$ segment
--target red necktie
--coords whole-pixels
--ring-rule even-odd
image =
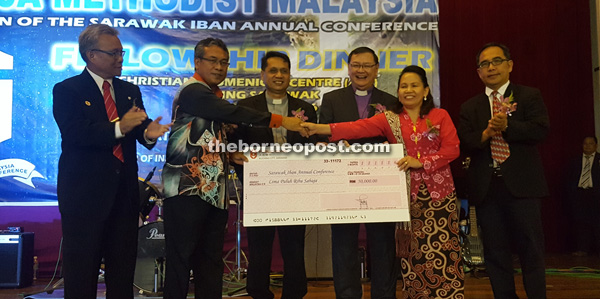
[[[501,134],[497,134],[492,137],[490,144],[492,156],[493,160],[500,164],[504,162],[510,155],[509,145],[504,139]],[[493,115],[500,113],[501,103],[498,97],[499,92],[495,91],[492,93],[493,99]]]
[[[108,117],[111,122],[114,122],[118,120],[118,115],[116,107],[115,102],[112,97],[110,89],[110,84],[106,79],[103,84],[104,101]],[[117,158],[122,162],[124,162],[124,158],[121,144],[119,143],[113,147],[113,155]]]

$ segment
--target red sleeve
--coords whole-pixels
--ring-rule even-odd
[[[270,118],[269,128],[278,128],[282,125],[283,117],[282,115],[275,114],[271,114],[271,120]]]
[[[380,136],[385,136],[390,143],[397,143],[395,138],[391,132],[391,129],[384,114],[380,113],[370,118],[357,120],[353,122],[335,123],[331,123],[330,125],[332,136],[328,139],[333,142],[345,139],[348,140]]]

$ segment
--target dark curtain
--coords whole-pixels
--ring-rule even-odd
[[[551,195],[543,200],[543,218],[547,252],[563,252],[571,250],[571,221],[567,211],[571,203],[566,193],[565,174],[568,161],[582,152],[582,138],[594,134],[593,91],[590,26],[590,10],[588,1],[507,0],[503,1],[451,1],[439,0],[439,11],[441,106],[448,110],[454,121],[458,125],[460,105],[469,98],[484,91],[484,87],[477,75],[475,55],[481,46],[491,41],[502,42],[510,48],[514,66],[510,78],[511,82],[540,88],[549,112],[551,128],[550,136],[540,147]]]

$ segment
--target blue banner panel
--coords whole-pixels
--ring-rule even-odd
[[[396,96],[398,75],[406,65],[417,64],[427,70],[435,100],[439,105],[438,52],[438,4],[435,0],[127,0],[0,0],[0,205],[56,205],[57,164],[61,152],[59,131],[52,114],[52,87],[58,82],[82,72],[85,65],[78,52],[78,36],[87,25],[98,23],[108,24],[119,30],[125,52],[122,78],[140,86],[147,113],[151,118],[170,118],[172,101],[176,91],[183,82],[193,75],[194,45],[205,37],[222,38],[230,50],[230,65],[228,77],[221,85],[225,99],[233,102],[264,91],[264,86],[260,78],[260,58],[269,50],[286,52],[292,60],[292,78],[289,91],[294,95],[318,107],[323,93],[348,85],[347,66],[348,53],[358,46],[367,46],[378,52],[380,63],[377,87]],[[138,145],[139,177],[145,177],[155,166],[157,170],[151,182],[161,190],[160,175],[165,157],[167,133],[151,151]]]

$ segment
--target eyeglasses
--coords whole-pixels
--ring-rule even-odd
[[[278,73],[281,73],[283,75],[289,75],[291,70],[283,68],[279,69],[275,68],[272,68],[267,70],[268,73],[274,75]]]
[[[227,67],[230,65],[229,61],[224,59],[219,61],[216,59],[209,59],[202,57],[196,57],[202,60],[204,60],[208,62],[213,66],[217,66],[218,63],[221,67]]]
[[[376,66],[378,64],[362,64],[354,63],[349,66],[354,70],[360,70],[358,69],[363,68],[365,70],[369,70]]]
[[[501,64],[506,61],[508,61],[511,59],[503,59],[498,57],[496,58],[495,58],[490,61],[484,61],[478,64],[479,68],[488,68],[491,63],[493,66],[497,66]]]
[[[122,57],[125,55],[125,51],[121,50],[116,50],[111,52],[98,49],[92,49],[89,51],[95,51],[103,53],[110,56],[114,58]]]

